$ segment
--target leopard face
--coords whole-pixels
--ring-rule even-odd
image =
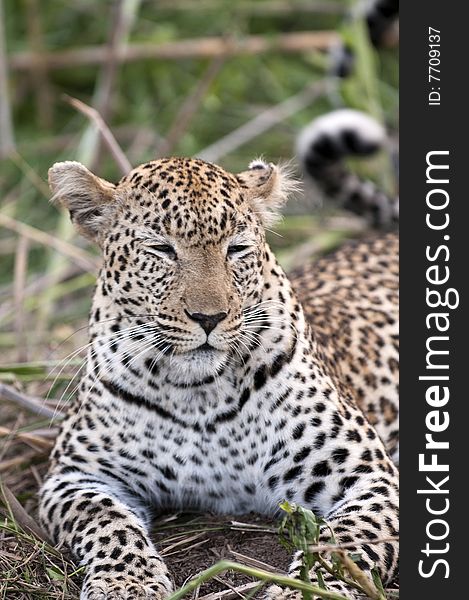
[[[160,352],[169,356],[175,374],[182,372],[197,379],[217,373],[233,354],[240,353],[248,311],[259,302],[263,286],[263,260],[266,248],[263,224],[285,194],[285,178],[277,167],[259,162],[253,164],[250,170],[235,176],[214,165],[199,160],[174,158],[150,162],[133,170],[115,186],[98,178],[77,163],[61,163],[50,170],[51,184],[57,198],[69,208],[73,220],[80,231],[98,243],[102,249],[103,263],[100,279],[103,293],[113,305],[113,315],[125,319],[136,318],[149,325],[152,343]]]

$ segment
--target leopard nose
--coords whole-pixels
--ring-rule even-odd
[[[197,322],[203,329],[208,336],[217,325],[217,324],[223,320],[227,317],[227,312],[220,312],[216,314],[211,315],[195,312],[190,314],[186,309],[186,313],[189,318]]]

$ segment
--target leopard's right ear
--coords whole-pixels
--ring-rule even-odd
[[[71,161],[66,161],[54,164],[48,171],[48,177],[49,185],[53,195],[51,200],[60,204],[69,210],[72,222],[81,234],[94,241],[99,243],[100,239],[111,220],[115,209],[115,185],[95,175],[79,162]]]

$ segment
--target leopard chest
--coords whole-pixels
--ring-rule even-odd
[[[173,509],[186,509],[211,510],[217,512],[273,512],[276,505],[269,496],[264,469],[271,457],[272,447],[284,436],[286,420],[280,412],[273,415],[259,407],[265,396],[255,393],[240,411],[238,405],[218,409],[209,407],[199,416],[196,409],[177,414],[158,407],[153,410],[116,400],[103,399],[103,405],[94,407],[85,433],[82,419],[77,421],[67,442],[66,454],[70,456],[70,450],[84,458],[90,468],[104,478],[118,478],[128,490],[137,493],[158,507]],[[90,428],[90,421],[96,425]]]

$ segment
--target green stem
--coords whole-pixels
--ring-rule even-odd
[[[221,561],[202,572],[197,576],[192,579],[185,585],[171,595],[167,600],[179,600],[208,580],[219,575],[224,572],[230,570],[234,571],[265,581],[311,593],[321,598],[328,600],[347,600],[345,597],[337,593],[322,589],[318,587],[290,577],[279,575],[259,569],[249,567],[230,561]]]
[[[350,587],[354,588],[362,594],[366,596],[366,592],[362,588],[361,586],[352,580],[347,578],[339,573],[335,572],[322,557],[318,556],[318,561],[321,566],[330,574],[337,579],[343,582]]]

